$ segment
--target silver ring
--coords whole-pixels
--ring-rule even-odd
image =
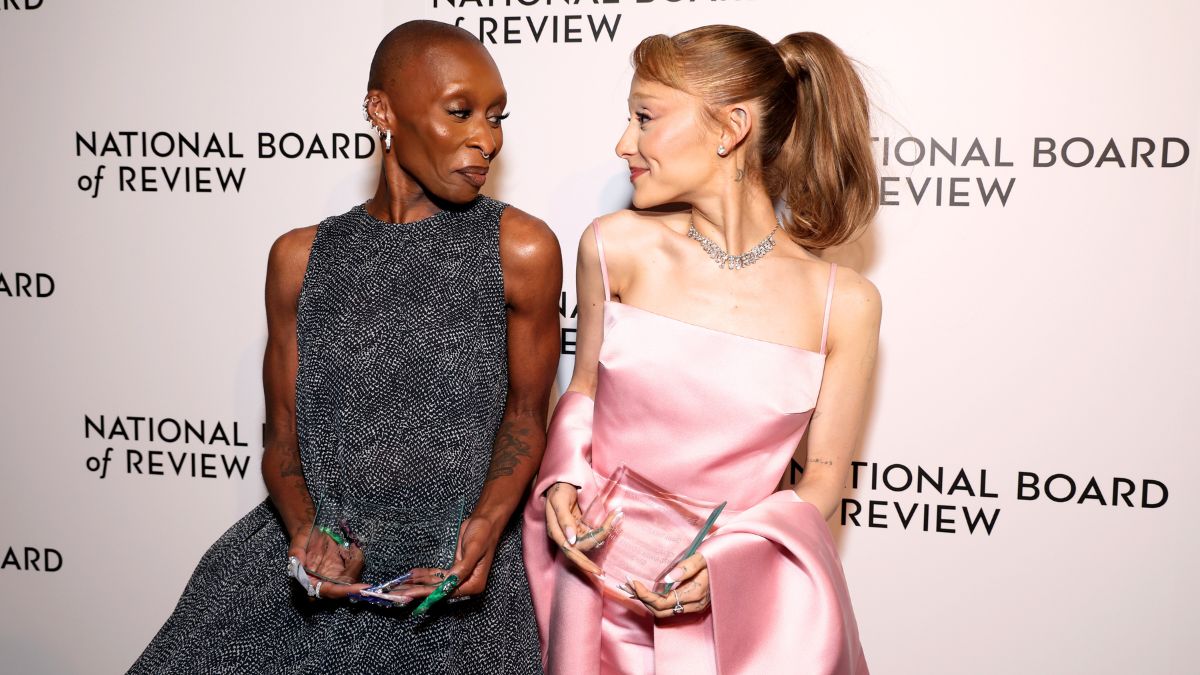
[[[316,585],[314,594],[316,598],[321,599],[320,593],[323,582],[322,580],[318,580]]]
[[[684,612],[684,608],[681,603],[678,590],[676,589],[674,592],[676,599],[676,603],[672,609],[673,614],[679,615]]]
[[[603,547],[607,540],[601,540],[597,538],[596,533],[604,528],[599,528],[597,529],[591,530],[584,535],[591,539],[594,544],[593,548],[598,549]]]

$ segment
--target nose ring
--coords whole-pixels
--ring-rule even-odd
[[[482,150],[480,151],[482,156],[485,160],[490,160],[492,156],[492,154],[491,153],[483,152]]]

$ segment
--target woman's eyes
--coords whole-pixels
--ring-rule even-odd
[[[639,126],[643,126],[651,120],[650,116],[645,113],[639,112],[628,118],[628,121],[637,120]]]
[[[448,111],[450,115],[464,121],[472,117],[473,111],[469,109],[453,109]],[[488,122],[494,127],[499,127],[503,121],[509,117],[510,113],[505,113],[498,115],[492,115],[487,118]]]

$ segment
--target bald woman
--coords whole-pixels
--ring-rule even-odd
[[[556,239],[544,222],[479,193],[502,146],[506,92],[496,65],[478,40],[455,26],[419,20],[398,26],[383,39],[373,59],[363,112],[380,134],[383,162],[375,195],[346,213],[280,236],[268,257],[266,292],[268,339],[263,365],[268,431],[261,469],[270,497],[225,533],[202,559],[171,616],[130,671],[137,673],[540,673],[540,651],[514,514],[543,455],[548,394],[557,364],[561,256]],[[360,594],[373,574],[371,548],[345,542],[338,584],[304,571],[314,569],[313,525],[317,507],[370,508],[379,513],[438,518],[460,502],[469,509],[452,560],[424,562],[414,580],[393,593],[397,606],[367,605]],[[451,575],[461,582],[450,598],[417,619],[411,608]],[[389,549],[389,559],[420,560],[427,552],[402,535],[376,544]]]

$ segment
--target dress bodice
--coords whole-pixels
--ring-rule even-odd
[[[606,296],[592,431],[592,466],[600,475],[609,475],[622,463],[665,489],[705,501],[728,501],[729,510],[747,509],[773,492],[790,461],[815,409],[824,370],[828,315],[836,266],[831,266],[820,352],[756,339],[693,324],[611,300],[598,224],[592,224],[597,236]]]

